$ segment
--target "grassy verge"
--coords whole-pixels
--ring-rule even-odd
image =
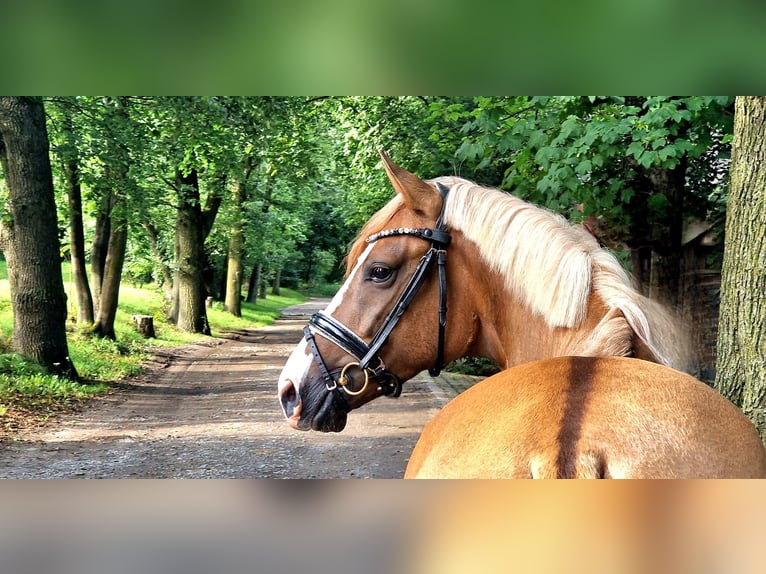
[[[150,356],[154,347],[170,347],[205,340],[206,336],[181,332],[165,321],[165,301],[160,291],[152,287],[137,288],[124,285],[120,291],[120,302],[115,325],[118,341],[109,341],[92,337],[84,330],[71,323],[68,327],[68,344],[71,358],[84,382],[76,383],[48,374],[38,366],[10,352],[13,320],[8,283],[4,275],[6,263],[0,262],[0,437],[19,428],[40,424],[56,413],[76,408],[91,397],[109,391],[112,382],[140,372],[142,362]],[[242,318],[237,318],[223,311],[222,304],[214,303],[212,309],[207,309],[213,337],[232,330],[262,326],[272,322],[279,316],[281,309],[306,300],[299,292],[283,289],[280,297],[271,296],[254,304],[242,302]],[[131,315],[153,315],[157,339],[146,340],[136,331]],[[70,284],[65,284],[71,303],[74,299]],[[70,316],[76,311],[70,308]]]

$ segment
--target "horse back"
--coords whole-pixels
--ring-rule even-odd
[[[766,451],[756,430],[740,410],[709,387],[690,376],[658,364],[629,358],[561,357],[516,366],[478,383],[451,401],[426,426],[410,458],[404,478],[609,478],[667,478],[766,477]]]

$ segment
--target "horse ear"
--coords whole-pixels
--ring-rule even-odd
[[[434,219],[438,217],[441,209],[441,196],[434,187],[408,171],[395,164],[390,158],[386,152],[381,150],[380,155],[388,177],[396,192],[401,195],[408,208]]]

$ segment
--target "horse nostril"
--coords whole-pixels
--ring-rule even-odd
[[[300,405],[300,398],[299,398],[294,384],[288,380],[286,385],[280,389],[280,401],[285,415],[289,418],[295,415],[297,407]]]

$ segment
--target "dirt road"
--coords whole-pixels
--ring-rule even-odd
[[[122,389],[97,401],[80,413],[64,417],[46,428],[26,433],[13,442],[0,443],[0,478],[401,478],[411,450],[424,424],[456,393],[445,379],[435,380],[422,375],[406,383],[400,399],[380,398],[350,414],[347,428],[339,434],[303,433],[287,427],[275,395],[277,378],[289,353],[300,339],[306,316],[327,302],[318,299],[289,310],[273,326],[234,333],[230,337],[160,352],[145,374],[124,384]]]

